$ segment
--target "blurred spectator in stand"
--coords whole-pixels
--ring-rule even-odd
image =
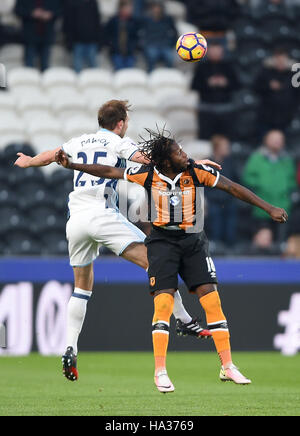
[[[289,213],[291,212],[292,200],[292,193],[297,189],[296,180],[296,171],[294,161],[285,151],[285,135],[280,131],[272,130],[265,136],[263,145],[259,150],[252,154],[247,163],[244,171],[243,180],[244,184],[265,200],[275,206],[284,208]],[[271,221],[269,215],[260,209],[253,207],[253,215],[255,227],[259,226],[260,228],[264,225],[272,229],[276,240],[283,240],[285,236],[286,226],[281,226]]]
[[[14,8],[16,0],[1,0],[0,5],[0,15],[4,14],[8,14],[12,12]]]
[[[291,257],[300,258],[300,204],[297,205],[299,206],[295,208],[291,215],[289,219],[288,226],[288,237],[286,246],[285,250],[285,254],[287,257]]]
[[[0,47],[5,43],[4,28],[1,23],[0,21]]]
[[[218,105],[224,106],[229,104],[232,100],[233,92],[239,88],[239,82],[233,66],[232,62],[225,60],[224,55],[224,48],[218,43],[215,42],[210,45],[205,62],[199,64],[195,72],[192,84],[192,89],[199,91],[201,102],[205,104],[200,112],[199,119],[201,138],[208,139],[216,133],[221,133],[231,137],[232,114],[225,111],[221,114],[218,110]]]
[[[90,68],[97,68],[97,56],[102,37],[101,26],[101,18],[97,0],[65,0],[64,5],[64,30],[68,47],[71,47],[73,52],[73,65],[76,72],[78,73],[83,69],[85,65]]]
[[[253,245],[259,249],[268,249],[272,246],[273,242],[273,234],[271,229],[267,227],[262,227],[262,228],[258,230],[255,234],[253,238]]]
[[[222,242],[228,246],[233,245],[236,241],[236,229],[238,209],[236,200],[232,197],[220,190],[208,190],[206,193],[206,197],[208,201],[208,220],[207,218],[209,238],[216,242]],[[212,147],[213,153],[211,157],[214,161],[222,165],[222,174],[235,182],[239,182],[238,177],[235,167],[235,163],[232,157],[231,144],[228,138],[222,135],[216,135],[212,137]]]
[[[135,17],[139,18],[143,17],[145,12],[146,6],[146,0],[134,0],[134,13]]]
[[[280,255],[281,253],[280,245],[274,241],[274,236],[271,228],[264,225],[257,230],[253,237],[252,243],[247,249],[247,255],[261,256],[265,256]]]
[[[23,25],[23,36],[25,48],[25,65],[29,67],[34,67],[36,58],[38,57],[40,61],[40,68],[43,71],[49,67],[50,51],[55,38],[55,23],[62,11],[62,0],[17,0],[15,11],[17,15],[21,18]]]
[[[288,226],[288,238],[285,251],[285,255],[288,257],[300,258],[300,163],[299,161],[297,174],[298,190],[298,201],[293,210],[289,219]]]
[[[293,18],[293,7],[295,4],[294,0],[256,0],[252,3],[254,3],[254,15],[259,18],[267,15],[268,16],[274,15],[282,17],[288,17]]]
[[[151,2],[149,12],[143,21],[141,32],[141,36],[143,48],[149,72],[151,72],[159,61],[163,62],[166,66],[171,68],[174,66],[175,54],[174,49],[178,36],[175,24],[173,18],[165,14],[165,7],[161,1],[157,0]]]
[[[10,25],[2,24],[0,21],[0,47],[6,44],[9,44],[13,43],[18,44],[22,44],[22,35],[21,30],[17,27],[13,25],[9,24]]]
[[[292,235],[288,238],[286,248],[284,254],[287,257],[291,258],[295,258],[300,259],[300,232],[297,233],[299,234]],[[298,214],[298,218],[300,221],[300,214]]]
[[[5,44],[13,43],[17,43],[21,44],[22,40],[22,36],[19,27],[11,23],[9,17],[9,22],[7,22],[7,18],[12,14],[15,6],[16,0],[1,0],[0,3],[0,47]]]
[[[218,39],[221,44],[226,48],[226,34],[228,30],[232,28],[233,22],[239,11],[239,4],[237,0],[202,0],[198,2],[194,0],[186,0],[185,3],[187,7],[188,15],[188,21],[194,24],[208,40]]]
[[[296,108],[299,103],[299,91],[291,85],[292,81],[293,73],[291,69],[292,64],[285,50],[277,49],[269,62],[263,68],[261,72],[258,76],[254,85],[254,89],[257,93],[261,100],[259,119],[260,120],[261,134],[265,134],[267,130],[277,129],[285,131],[289,125],[295,113]]]
[[[115,70],[134,67],[136,62],[135,53],[138,44],[139,26],[139,21],[134,16],[134,10],[132,0],[120,0],[118,14],[110,19],[105,28],[106,41],[110,48],[112,60]]]

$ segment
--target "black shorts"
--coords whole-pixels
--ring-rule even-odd
[[[209,243],[207,238],[205,232],[188,234],[175,231],[153,229],[150,235],[146,238],[145,242],[148,252],[149,269],[148,272],[150,288],[151,293],[159,290],[172,289],[178,289],[178,273],[188,288],[191,293],[199,286],[205,284],[218,283],[215,267],[209,253]]]

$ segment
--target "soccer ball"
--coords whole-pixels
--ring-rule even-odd
[[[179,56],[183,61],[188,62],[197,62],[201,60],[205,56],[207,52],[207,42],[205,38],[199,33],[188,33],[181,36],[178,40],[176,47],[177,52]]]

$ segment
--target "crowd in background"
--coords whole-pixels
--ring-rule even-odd
[[[174,64],[174,43],[178,36],[173,18],[167,15],[162,1],[152,1],[147,6],[145,0],[120,0],[117,14],[104,23],[101,16],[101,12],[97,0],[16,0],[15,12],[22,23],[22,31],[17,35],[10,31],[12,35],[7,36],[19,38],[25,45],[24,64],[30,67],[39,65],[42,71],[50,67],[51,49],[56,37],[56,21],[61,21],[65,44],[72,53],[74,69],[79,72],[85,67],[98,67],[97,55],[104,47],[109,49],[112,64],[116,70],[124,68],[134,67],[136,63],[136,54],[138,50],[143,51],[149,72],[153,69],[158,61],[164,62],[171,68]],[[6,35],[1,35],[3,41]]]
[[[200,0],[182,0],[187,10],[187,20],[197,27],[208,39],[209,47],[207,58],[195,67],[191,88],[200,94],[199,121],[199,137],[212,141],[212,159],[222,164],[224,176],[247,186],[270,203],[285,208],[290,215],[289,226],[281,226],[273,223],[265,212],[245,206],[218,190],[207,190],[207,232],[217,253],[277,255],[284,253],[293,256],[300,256],[300,165],[296,163],[300,156],[300,87],[292,86],[292,65],[299,61],[300,28],[297,21],[300,17],[300,1],[293,0]],[[21,41],[24,45],[24,65],[29,66],[39,66],[43,71],[50,66],[51,47],[55,40],[58,20],[62,23],[63,42],[72,55],[73,68],[78,72],[87,67],[99,67],[97,54],[102,50],[108,50],[112,65],[115,70],[136,66],[137,53],[143,53],[146,69],[150,72],[158,65],[174,67],[175,52],[174,47],[179,35],[173,18],[165,12],[164,1],[130,0],[120,0],[117,14],[104,23],[96,0],[16,0],[15,12],[22,22],[22,32],[2,26],[0,30],[0,44]],[[236,98],[241,95],[249,104],[246,110],[241,111]]]

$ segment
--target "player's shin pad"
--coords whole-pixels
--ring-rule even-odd
[[[152,332],[153,348],[155,360],[155,365],[157,369],[161,367],[165,367],[165,360],[167,353],[168,346],[169,340],[169,323],[163,321],[159,321],[154,323],[152,327]]]
[[[218,331],[228,331],[228,325],[226,320],[224,320],[222,321],[208,324],[208,327],[212,333]]]
[[[152,329],[152,333],[162,333],[169,334],[169,323],[168,323],[164,321],[158,321],[157,323],[153,324]]]

